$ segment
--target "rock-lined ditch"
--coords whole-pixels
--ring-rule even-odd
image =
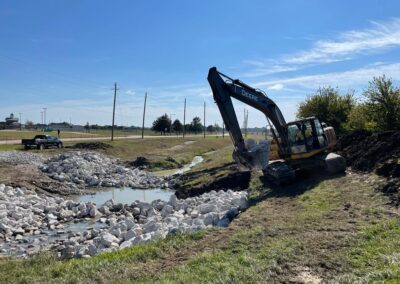
[[[58,197],[52,197],[42,194],[38,194],[33,191],[22,188],[15,188],[1,184],[0,187],[0,241],[1,253],[4,255],[30,255],[35,253],[43,247],[47,247],[49,242],[48,231],[63,231],[65,223],[76,220],[78,221],[88,217],[95,217],[97,210],[95,205],[75,202]]]
[[[51,197],[22,188],[16,188],[0,185],[0,246],[2,255],[15,255],[24,257],[32,255],[41,250],[55,250],[60,258],[89,257],[99,253],[128,247],[160,238],[180,232],[193,232],[204,228],[213,226],[226,227],[239,212],[247,207],[247,191],[235,192],[230,190],[217,192],[213,191],[194,197],[178,200],[174,194],[168,202],[157,200],[150,203],[142,202],[134,202],[130,204],[114,203],[111,199],[97,209],[94,203],[77,202],[58,197]],[[82,230],[74,231],[70,230],[72,224],[81,222],[85,225]],[[96,223],[88,225],[89,220]]]
[[[0,184],[0,255],[9,256],[28,257],[44,250],[50,250],[63,259],[89,257],[103,252],[127,247],[157,239],[176,233],[190,233],[210,226],[226,227],[240,211],[247,207],[247,191],[236,192],[231,190],[223,191],[196,192],[196,196],[180,199],[172,194],[168,202],[159,199],[149,202],[141,201],[118,203],[111,199],[99,206],[92,202],[82,202],[35,191],[29,188]],[[63,190],[57,193],[68,195],[75,193],[100,192],[105,188],[122,188],[127,187],[141,189],[174,188],[177,177],[159,177],[138,168],[125,167],[122,161],[108,157],[100,153],[84,151],[73,151],[50,157],[28,152],[11,151],[0,153],[0,162],[12,165],[24,164],[31,168],[40,169],[35,177],[43,176]]]

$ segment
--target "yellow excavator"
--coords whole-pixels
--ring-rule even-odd
[[[310,117],[286,123],[281,111],[275,103],[261,90],[253,88],[239,80],[231,78],[218,71],[216,67],[211,67],[207,78],[212,90],[214,99],[220,111],[225,125],[234,145],[233,159],[241,166],[250,169],[260,169],[277,183],[289,183],[294,180],[297,172],[306,169],[324,169],[331,173],[345,172],[346,167],[345,159],[339,155],[329,152],[336,143],[336,137],[334,129],[322,122],[316,117]],[[253,139],[244,140],[232,102],[232,97],[262,112],[269,123],[273,138],[278,148],[279,160],[269,161],[270,141],[260,141],[258,145]]]

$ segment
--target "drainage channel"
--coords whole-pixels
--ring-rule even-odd
[[[90,202],[95,203],[97,207],[99,207],[112,198],[115,203],[131,204],[136,201],[151,203],[152,201],[157,200],[168,201],[171,196],[175,194],[175,191],[166,189],[154,188],[156,189],[142,189],[123,187],[124,188],[96,189],[95,192],[73,197],[72,199],[79,202]],[[91,228],[99,229],[104,227],[104,224],[100,224],[97,219],[92,219],[75,223],[73,222],[64,224],[64,230],[56,232],[50,230],[45,233],[48,235],[49,240],[53,241],[67,238],[68,233],[74,232],[81,233]],[[182,174],[190,170],[199,163],[203,162],[204,158],[201,156],[195,156],[191,162],[175,172],[175,174]]]

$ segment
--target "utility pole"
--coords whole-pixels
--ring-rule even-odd
[[[222,128],[222,138],[224,138],[225,128],[224,123],[223,121]]]
[[[143,112],[142,127],[142,139],[144,139],[144,130],[145,116],[146,106],[147,96],[147,92],[145,93],[144,106]]]
[[[186,127],[185,129],[186,123],[185,124],[186,112],[186,99],[185,97],[184,104],[184,113],[183,128],[183,138],[185,137],[185,133]]]
[[[204,100],[204,111],[203,115],[204,125],[204,133],[203,131],[204,135],[204,140],[206,137],[206,103]]]
[[[44,122],[43,117],[43,111],[39,112],[41,113],[41,124],[43,124],[43,120]]]
[[[21,132],[22,130],[22,113],[19,113],[20,129]]]
[[[46,116],[47,108],[43,108],[44,119],[44,123],[46,126]]]
[[[117,84],[115,81],[114,88],[114,94],[113,111],[112,124],[111,141],[115,140],[114,139],[114,129],[115,113],[115,108],[116,100],[117,88]]]

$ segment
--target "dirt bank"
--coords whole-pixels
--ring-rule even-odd
[[[389,195],[394,205],[400,205],[400,131],[389,131],[377,133],[373,133],[365,130],[357,130],[340,138],[335,150],[346,159],[347,165],[351,167],[353,170],[365,172],[374,172],[379,175],[386,178],[386,182],[377,184],[375,188]]]
[[[190,172],[182,176],[182,180],[184,185],[177,188],[175,194],[179,198],[185,198],[195,196],[213,190],[224,190],[228,189],[237,190],[241,190],[248,189],[251,176],[251,172],[249,171],[242,172],[238,171],[236,165],[229,164],[224,166],[229,170],[233,171],[222,175],[218,177],[212,177],[215,171],[220,171],[222,168],[215,168],[208,170],[198,171],[194,172]],[[185,182],[190,181],[195,179],[199,176],[209,176],[211,180],[206,183],[198,185],[185,184]]]
[[[28,189],[41,191],[43,190],[47,192],[63,195],[79,194],[79,191],[52,179],[38,169],[37,165],[29,165],[25,164],[19,165],[8,165],[0,162],[0,185],[1,183],[15,187],[24,187]]]
[[[83,142],[81,143],[77,143],[67,148],[79,149],[94,150],[104,150],[113,147],[109,144],[108,144],[101,142]]]

